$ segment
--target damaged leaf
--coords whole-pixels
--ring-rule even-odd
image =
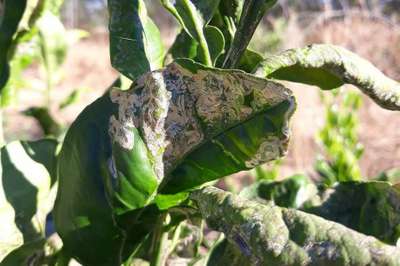
[[[328,90],[340,87],[345,84],[351,84],[357,87],[383,108],[390,110],[400,110],[400,83],[387,77],[369,62],[355,54],[343,48],[337,46],[324,44],[315,44],[302,48],[288,50],[280,54],[268,57],[260,64],[255,72],[259,76],[308,84],[317,86],[324,90]]]

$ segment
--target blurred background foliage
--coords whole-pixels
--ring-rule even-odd
[[[105,88],[114,81],[117,74],[110,66],[107,30],[107,0],[68,0],[62,5],[59,17],[56,8],[46,14],[31,27],[25,22],[27,31],[23,34],[11,63],[11,77],[4,91],[1,103],[4,109],[5,140],[10,141],[18,139],[36,140],[47,134],[62,137],[69,125],[83,108],[103,93]],[[335,91],[321,94],[316,88],[290,84],[298,100],[299,107],[292,124],[293,138],[287,158],[257,168],[252,171],[235,175],[235,179],[228,177],[220,185],[238,191],[242,185],[249,184],[256,180],[278,180],[284,177],[300,173],[305,174],[316,180],[323,178],[323,183],[328,186],[337,181],[358,180],[378,176],[383,179],[395,176],[395,169],[399,167],[400,147],[399,117],[374,105],[356,91],[339,89]],[[400,63],[400,3],[395,0],[305,0],[299,1],[281,0],[268,15],[264,17],[250,44],[250,48],[261,52],[264,56],[294,47],[300,47],[310,43],[331,43],[343,46],[370,60],[392,78],[400,79],[400,71],[397,67]],[[163,10],[158,0],[147,0],[149,14],[160,28],[166,47],[170,46],[179,27],[173,17]],[[381,173],[382,168],[389,174]]]

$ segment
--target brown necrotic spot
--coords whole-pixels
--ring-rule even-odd
[[[119,105],[118,114],[111,117],[110,122],[110,134],[114,140],[126,149],[132,149],[133,141],[132,128],[137,128],[151,155],[155,172],[160,179],[191,151],[201,144],[206,138],[210,139],[227,129],[289,98],[291,94],[287,89],[280,85],[267,80],[254,77],[239,71],[207,70],[199,70],[195,73],[190,72],[174,62],[162,70],[147,73],[139,78],[128,91],[113,90],[110,94],[111,100]],[[266,137],[264,142],[260,145],[259,150],[252,159],[246,162],[246,166],[253,167],[264,161],[278,157],[281,152],[282,140],[277,137]]]

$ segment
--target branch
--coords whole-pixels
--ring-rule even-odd
[[[333,89],[341,86],[345,84],[351,84],[356,86],[364,93],[374,100],[377,104],[386,109],[400,111],[400,83],[387,77],[379,70],[368,61],[349,51],[343,48],[336,46],[324,44],[316,44],[301,48],[288,50],[280,54],[266,58],[258,67],[256,71],[256,75],[264,77],[285,80],[319,86],[322,89]]]
[[[281,208],[270,203],[264,204],[244,199],[214,187],[208,187],[191,193],[191,198],[196,202],[202,215],[207,221],[210,227],[223,232],[231,242],[236,243],[244,255],[248,257],[256,265],[309,265],[400,265],[400,250],[393,246],[387,245],[372,237],[359,233],[340,224],[325,220],[317,216],[292,209]]]

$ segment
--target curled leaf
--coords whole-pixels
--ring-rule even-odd
[[[341,86],[345,84],[350,84],[354,85],[367,95],[383,108],[390,110],[400,110],[400,86],[398,82],[387,77],[370,63],[366,60],[347,50],[337,46],[322,44],[308,46],[304,48],[294,49],[288,50],[278,55],[271,56],[265,59],[259,66],[255,73],[259,76],[308,84],[317,86],[325,90],[333,89]]]

